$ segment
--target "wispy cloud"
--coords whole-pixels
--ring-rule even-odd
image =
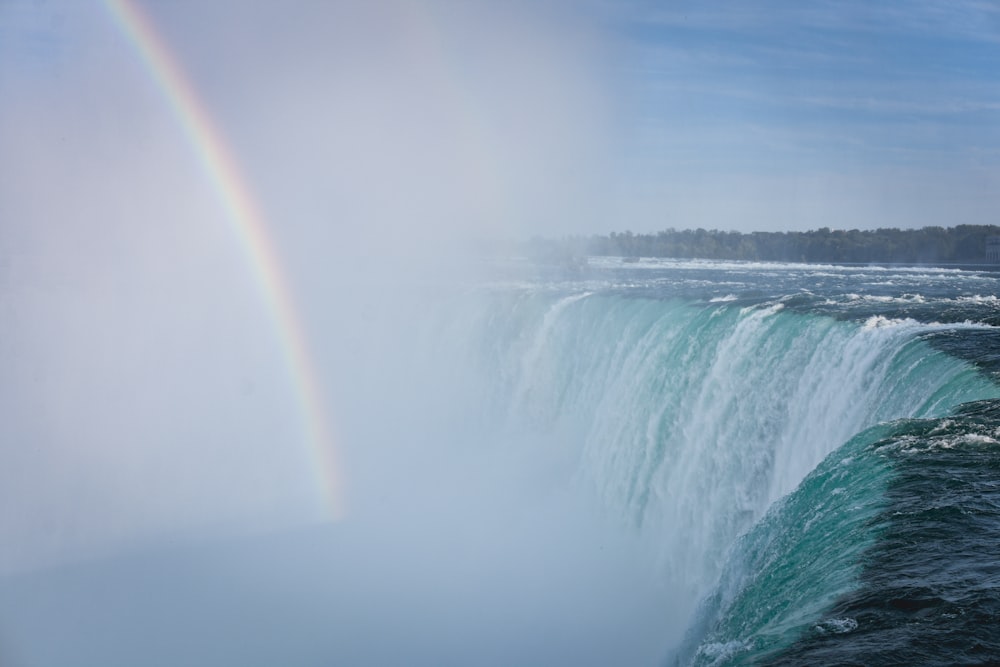
[[[729,191],[755,189],[733,187],[733,179],[756,183],[763,175],[799,179],[808,174],[859,173],[890,169],[956,173],[989,165],[1000,168],[1000,16],[998,5],[974,1],[893,3],[841,2],[801,3],[775,0],[752,5],[720,3],[609,3],[601,6],[630,56],[623,74],[635,88],[630,187],[681,177],[709,182],[725,173]],[[849,200],[849,188],[843,187],[836,201],[815,200],[815,206],[836,210]],[[911,224],[937,224],[928,207],[922,215],[918,206]],[[749,226],[769,224],[779,216],[761,216],[741,223]],[[697,196],[672,189],[671,199]],[[975,221],[990,221],[978,206]],[[959,180],[941,180],[958,189]],[[862,224],[879,224],[875,215]],[[828,190],[812,188],[817,197]],[[885,190],[889,198],[901,189]]]
[[[782,0],[750,5],[718,2],[690,3],[653,3],[641,0],[630,3],[607,3],[604,10],[623,23],[709,32],[769,35],[788,35],[789,31],[824,31],[834,33],[872,33],[928,35],[994,42],[1000,39],[996,32],[1000,21],[1000,9],[994,4],[974,0],[886,3],[873,3],[856,0],[846,2],[833,0],[805,3]]]

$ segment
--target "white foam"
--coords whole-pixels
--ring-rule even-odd
[[[703,644],[699,647],[698,654],[710,660],[712,665],[723,664],[738,654],[747,651],[753,647],[749,640],[734,640],[727,642],[711,642]]]
[[[858,626],[856,619],[849,617],[843,618],[829,619],[813,627],[819,634],[845,634],[856,630]]]

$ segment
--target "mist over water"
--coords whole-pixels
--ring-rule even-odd
[[[462,391],[473,379],[426,347],[441,312],[432,304],[479,272],[465,255],[470,242],[526,233],[540,218],[578,219],[594,209],[587,193],[601,158],[605,109],[590,58],[599,44],[586,26],[554,9],[398,2],[249,8],[243,3],[144,8],[211,116],[258,205],[295,297],[337,439],[347,512],[339,524],[318,524],[316,471],[272,313],[266,311],[240,239],[167,100],[105,11],[76,5],[13,6],[11,18],[63,45],[26,70],[4,58],[0,117],[2,230],[0,437],[0,660],[15,665],[488,664],[650,662],[667,646],[657,630],[671,612],[655,584],[652,561],[635,536],[601,512],[595,496],[575,481],[571,442],[485,430]]]
[[[19,517],[18,551],[2,569],[30,567],[34,541],[59,560],[60,540],[70,552],[88,543],[128,543],[137,535],[194,530],[197,525],[279,523],[314,514],[307,445],[296,451],[305,434],[273,321],[237,230],[228,215],[164,92],[105,10],[96,7],[52,3],[4,8],[15,39],[40,34],[59,47],[28,63],[4,58],[0,178],[5,364],[5,427],[12,440],[33,443],[9,453],[25,467],[6,485],[13,506],[39,505],[16,516],[47,516],[52,528],[39,532]],[[463,253],[469,240],[521,232],[584,186],[574,179],[554,179],[565,164],[597,155],[601,116],[597,84],[584,64],[594,40],[579,21],[557,29],[560,13],[475,4],[353,2],[288,8],[216,2],[210,7],[143,8],[202,103],[259,209],[312,347],[335,423],[348,400],[359,412],[356,389],[384,376],[377,355],[359,363],[351,347],[378,334],[365,321],[394,308],[396,284],[416,285]],[[385,350],[400,347],[383,337]]]

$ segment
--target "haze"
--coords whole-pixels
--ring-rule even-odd
[[[480,402],[492,386],[433,344],[444,305],[477,277],[470,249],[504,239],[692,227],[756,230],[994,223],[1000,204],[1000,11],[979,2],[908,3],[881,10],[864,3],[766,3],[735,10],[721,3],[570,2],[138,2],[186,75],[257,202],[306,331],[339,445],[348,516],[339,525],[319,522],[313,466],[274,320],[260,297],[248,257],[168,100],[101,2],[0,0],[0,572],[6,601],[0,612],[0,659],[32,665],[85,664],[315,664],[332,655],[357,663],[644,664],[658,659],[683,628],[655,575],[657,550],[606,515],[576,471],[571,429],[534,441],[511,431],[483,431]]]

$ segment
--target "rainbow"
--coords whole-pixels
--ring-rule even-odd
[[[148,19],[133,0],[104,0],[104,4],[114,21],[136,52],[188,138],[239,242],[252,270],[268,310],[272,314],[305,426],[312,469],[321,498],[324,520],[335,520],[343,516],[344,508],[335,439],[325,412],[322,387],[313,369],[307,338],[273,244],[268,235],[263,214],[240,172],[238,164],[183,71]]]

